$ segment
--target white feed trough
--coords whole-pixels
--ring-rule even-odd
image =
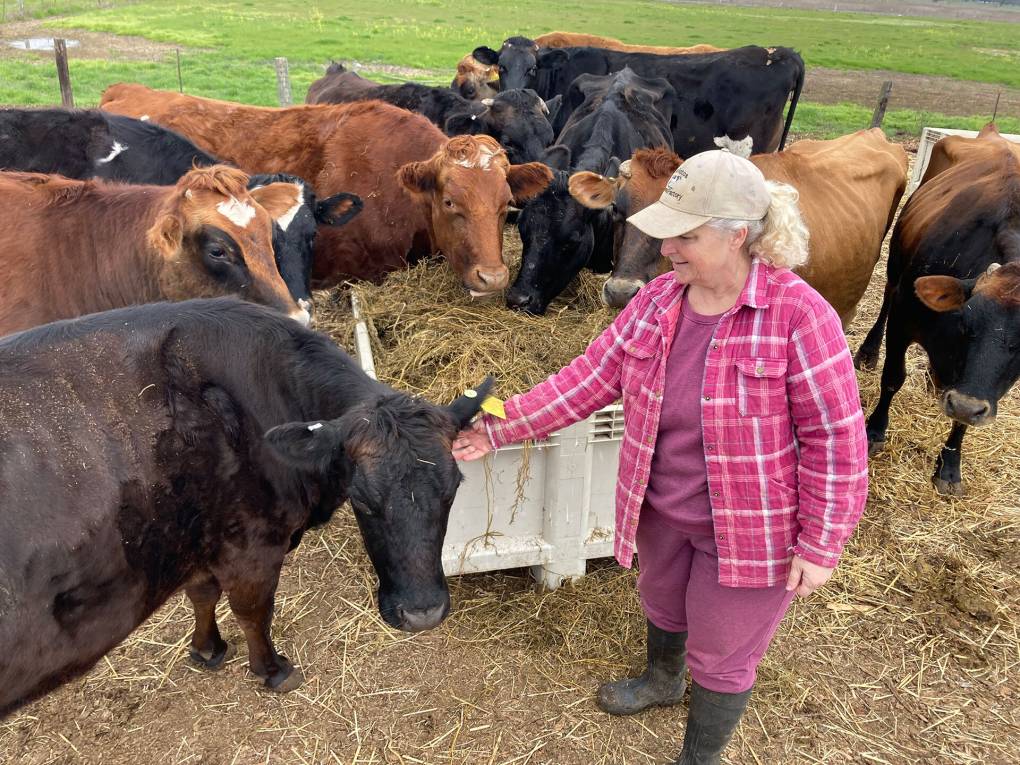
[[[972,138],[978,136],[978,131],[960,130],[955,129],[924,127],[922,132],[917,154],[907,193],[911,194],[918,187],[928,165],[933,147],[941,138],[952,135]],[[1004,139],[1020,144],[1020,135],[1008,134],[1001,134]]]
[[[508,446],[483,460],[460,464],[465,478],[452,508],[443,553],[444,571],[452,575],[531,566],[536,579],[549,588],[558,587],[564,580],[584,576],[586,560],[612,556],[615,521],[614,499],[620,443],[623,432],[623,414],[621,405],[613,405],[598,411],[587,419],[554,434],[525,452],[524,446]],[[363,369],[375,378],[374,365],[368,334],[354,298],[352,307],[357,323],[355,333],[357,358]]]

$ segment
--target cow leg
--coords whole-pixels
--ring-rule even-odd
[[[940,494],[959,496],[964,494],[961,471],[962,444],[967,429],[967,425],[954,421],[952,429],[948,439],[936,461],[936,468],[933,477],[933,483]]]
[[[215,608],[223,591],[216,579],[211,575],[201,580],[187,585],[185,591],[193,606],[195,614],[195,627],[191,643],[190,657],[196,664],[211,670],[219,669],[233,654],[233,647],[221,638],[216,621]]]
[[[880,352],[882,338],[884,333],[892,299],[892,287],[887,285],[884,294],[878,318],[854,357],[854,364],[857,369],[869,370],[874,369],[877,365]]]
[[[277,692],[288,692],[300,686],[304,677],[286,658],[276,652],[271,640],[270,630],[274,607],[274,598],[279,572],[277,568],[270,578],[242,582],[230,589],[228,595],[230,606],[246,636],[249,658],[249,667],[254,674],[264,679],[266,687]]]
[[[885,444],[891,400],[905,382],[906,372],[905,355],[911,339],[897,322],[889,322],[886,334],[886,354],[881,378],[880,399],[867,421],[867,433],[870,457],[882,450]]]

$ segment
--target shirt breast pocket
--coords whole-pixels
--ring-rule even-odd
[[[624,344],[624,352],[621,370],[621,386],[624,394],[630,397],[638,396],[643,385],[651,385],[651,377],[658,349],[649,345],[632,342]]]
[[[754,358],[737,359],[737,402],[740,415],[757,417],[780,413],[788,408],[786,377],[788,363],[787,359],[761,358]]]

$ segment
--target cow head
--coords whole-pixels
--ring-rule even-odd
[[[950,276],[928,276],[915,279],[915,290],[920,300],[930,309],[938,312],[959,311],[963,349],[959,377],[955,385],[942,393],[940,405],[947,416],[966,425],[980,426],[991,422],[996,418],[998,401],[1020,377],[1020,262],[1001,266],[994,262],[983,275],[976,279],[960,279]],[[1020,236],[1013,232],[1014,245],[1020,256]]]
[[[458,62],[456,74],[451,87],[463,97],[469,100],[479,101],[486,98],[493,98],[498,92],[498,67],[493,64],[489,65],[481,63],[469,53]]]
[[[559,108],[560,98],[551,99],[548,105],[533,90],[510,90],[499,93],[495,97],[482,100],[482,104],[486,107],[480,114],[460,113],[452,116],[446,121],[445,132],[450,135],[485,134],[496,139],[505,150],[511,163],[515,164],[541,160],[544,151],[554,138],[551,122],[555,115],[550,110]]]
[[[367,550],[379,580],[378,605],[382,618],[393,628],[414,632],[437,626],[450,611],[449,593],[442,566],[442,548],[450,509],[462,477],[451,453],[452,439],[474,416],[491,385],[491,377],[471,396],[463,396],[445,409],[400,393],[388,393],[351,407],[341,418],[326,422],[292,423],[271,429],[265,436],[269,446],[288,464],[336,483],[349,498]]]
[[[623,307],[643,285],[665,270],[665,261],[660,252],[661,241],[649,236],[625,222],[627,218],[658,200],[669,178],[681,163],[680,157],[667,149],[657,148],[638,150],[630,160],[622,164],[616,177],[607,177],[588,172],[575,173],[570,180],[570,190],[573,197],[583,205],[592,209],[604,209],[612,212],[616,229],[613,260],[614,264],[612,275],[603,288],[603,297],[608,306]]]
[[[498,52],[486,46],[481,46],[472,51],[472,56],[484,65],[497,66],[498,70],[500,90],[534,87],[537,74],[539,47],[535,41],[525,37],[515,36],[505,40]]]
[[[241,171],[223,166],[192,169],[179,179],[148,232],[148,243],[162,258],[159,274],[161,298],[172,300],[235,294],[280,310],[307,325],[311,319],[309,313],[295,304],[276,267],[272,246],[272,218],[284,215],[293,204],[293,192],[289,197],[274,185],[265,187],[264,206],[250,195],[246,188],[248,176]]]
[[[260,205],[274,209],[286,208],[282,215],[273,218],[273,233],[272,242],[276,266],[291,295],[300,307],[311,314],[313,309],[310,283],[313,264],[313,248],[318,226],[341,227],[358,215],[364,206],[361,198],[354,194],[340,193],[319,201],[313,190],[304,180],[296,176],[284,174],[251,176],[248,185],[252,196]]]
[[[428,160],[405,164],[398,172],[398,179],[406,190],[425,204],[430,222],[433,244],[451,264],[473,297],[487,296],[506,288],[509,273],[502,259],[502,233],[509,202],[521,204],[542,191],[552,178],[547,166],[535,162],[512,166],[499,144],[490,136],[458,136],[450,139]]]
[[[564,290],[591,259],[598,246],[611,246],[612,222],[605,211],[588,209],[580,205],[571,196],[568,188],[569,174],[557,169],[551,183],[542,193],[523,208],[517,221],[523,247],[520,270],[506,297],[507,307],[535,315],[544,315],[550,302]]]

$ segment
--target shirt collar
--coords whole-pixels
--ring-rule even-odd
[[[769,265],[758,257],[754,257],[751,264],[751,268],[744,286],[733,308],[745,306],[755,309],[768,308],[768,281]],[[662,290],[652,293],[650,298],[661,310],[671,307],[679,297],[685,293],[688,285],[679,283],[674,279],[670,279],[668,284]]]

